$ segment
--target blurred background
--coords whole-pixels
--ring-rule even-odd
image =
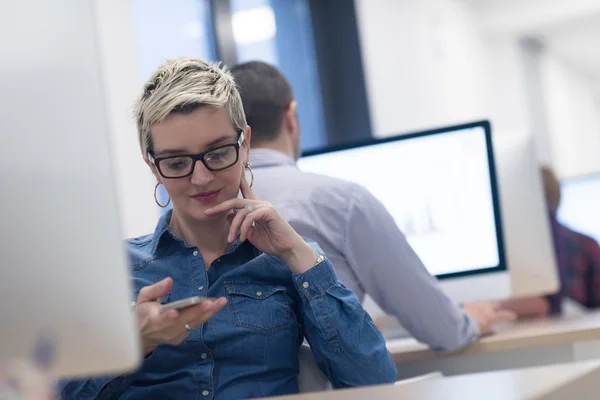
[[[568,183],[600,172],[600,0],[208,0],[95,0],[95,17],[99,33],[110,116],[127,236],[134,236],[152,231],[156,221],[147,217],[159,213],[153,199],[154,180],[141,159],[131,113],[133,103],[147,77],[166,58],[193,56],[230,65],[251,60],[262,60],[278,66],[289,79],[296,93],[304,150],[480,119],[490,119],[495,135],[516,132],[534,133],[540,163],[553,167],[561,179]],[[589,190],[600,202],[600,189]]]

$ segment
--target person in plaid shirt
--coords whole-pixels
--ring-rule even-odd
[[[565,270],[561,272],[562,293],[588,308],[600,307],[600,247],[594,239],[578,232],[572,230],[556,221],[556,213],[560,205],[561,195],[559,182],[551,168],[543,167],[542,172],[547,201],[551,212],[551,219],[556,228],[560,243],[565,265]]]
[[[554,172],[549,167],[543,167],[541,171],[549,212],[549,217],[556,254],[561,286],[559,293],[544,297],[542,296],[506,300],[502,302],[502,306],[513,311],[521,318],[541,316],[552,314],[560,314],[562,310],[561,304],[564,297],[569,297],[587,308],[600,307],[600,247],[594,239],[570,229],[559,222],[556,215],[560,204],[561,197],[560,184]]]

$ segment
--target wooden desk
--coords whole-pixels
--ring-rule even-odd
[[[593,312],[585,315],[549,318],[509,323],[499,326],[495,334],[483,338],[469,347],[458,352],[447,354],[437,353],[413,339],[388,340],[388,348],[399,370],[400,379],[440,370],[445,376],[503,369],[508,369],[594,359],[600,359],[600,312]]]
[[[600,361],[540,367],[524,369],[473,374],[394,386],[376,386],[364,388],[341,390],[292,396],[275,397],[271,399],[306,400],[359,400],[367,399],[390,400],[402,399],[421,400],[536,400],[563,400],[568,399],[587,400],[597,399],[600,391]]]

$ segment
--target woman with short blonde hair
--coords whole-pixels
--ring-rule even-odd
[[[233,399],[297,393],[298,350],[304,339],[308,340],[318,365],[335,387],[344,387],[395,382],[397,374],[384,340],[352,292],[345,288],[337,278],[330,263],[316,244],[299,236],[271,205],[255,198],[251,188],[253,179],[249,159],[251,131],[246,123],[241,99],[232,77],[224,68],[195,59],[183,58],[165,63],[148,80],[134,110],[143,158],[169,196],[173,208],[162,216],[154,233],[128,241],[137,317],[144,357],[141,369],[132,375],[63,382],[60,387],[65,398],[181,399],[214,398]],[[160,304],[203,295],[210,299],[182,310],[160,311]]]

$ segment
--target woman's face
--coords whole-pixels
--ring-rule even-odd
[[[161,123],[154,124],[151,129],[153,149],[153,155],[155,159],[186,154],[193,155],[205,152],[226,145],[237,143],[240,134],[233,127],[226,109],[216,109],[208,107],[202,107],[190,114],[184,114],[174,113]],[[207,220],[206,210],[224,201],[238,196],[241,178],[245,164],[249,156],[250,130],[246,127],[244,144],[240,147],[238,161],[230,167],[219,171],[211,171],[200,161],[196,161],[193,173],[189,176],[181,178],[169,179],[162,177],[152,164],[148,162],[159,182],[163,184],[165,189],[172,201],[174,212],[182,216],[199,221]]]

